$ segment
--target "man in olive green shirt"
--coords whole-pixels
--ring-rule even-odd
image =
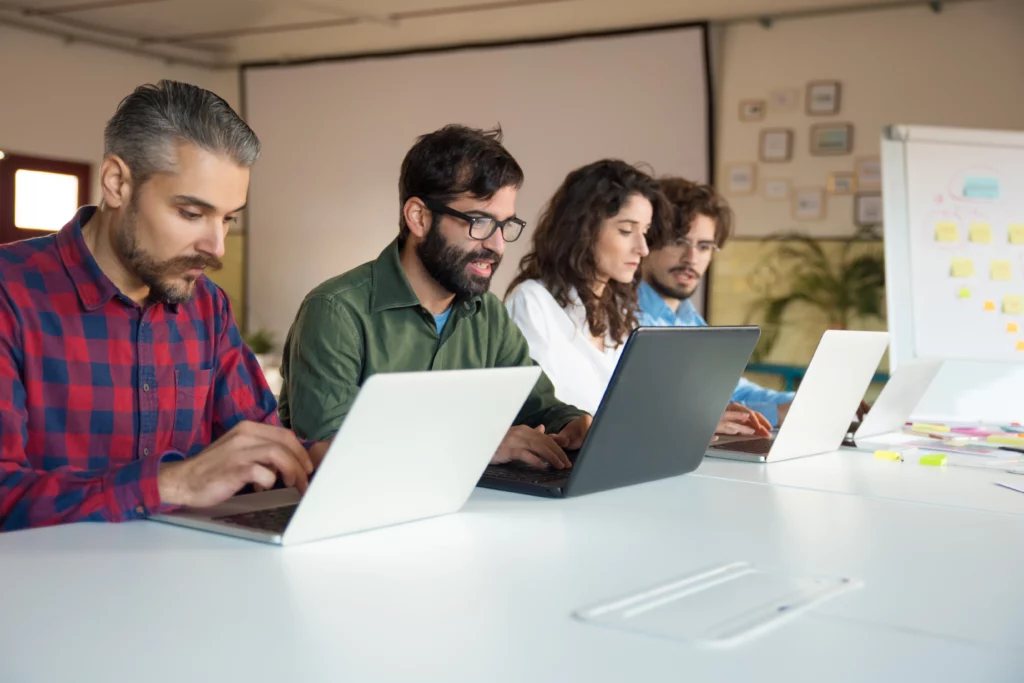
[[[507,243],[518,238],[526,224],[515,216],[515,197],[523,179],[522,169],[502,145],[500,130],[487,132],[454,125],[421,137],[403,161],[400,184],[401,214],[399,236],[373,261],[321,284],[306,297],[286,340],[282,370],[284,383],[280,399],[282,423],[307,439],[327,439],[338,430],[365,379],[380,372],[467,369],[532,365],[527,342],[497,297],[486,291]],[[556,400],[550,379],[542,375],[492,460],[496,464],[518,460],[534,466],[570,467],[564,450],[579,449],[591,423],[590,415]],[[396,428],[401,428],[401,416],[396,416]]]

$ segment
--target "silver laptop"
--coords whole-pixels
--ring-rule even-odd
[[[889,434],[901,432],[907,421],[930,387],[945,362],[941,360],[915,360],[902,363],[889,379],[870,411],[856,430],[852,440],[843,444],[865,449],[871,445],[869,439]]]
[[[291,488],[237,496],[214,508],[183,510],[151,516],[158,521],[282,545],[289,545],[456,512],[463,506],[541,374],[538,366],[490,369],[376,374],[367,379],[304,495]]]
[[[840,447],[848,432],[850,423],[871,381],[888,344],[888,332],[842,331],[829,330],[823,335],[781,428],[771,438],[751,437],[725,438],[709,447],[707,456],[762,462],[773,462],[834,451]]]

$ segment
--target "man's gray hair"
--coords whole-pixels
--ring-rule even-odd
[[[107,123],[104,135],[105,155],[116,155],[126,163],[137,186],[145,183],[154,173],[172,171],[175,162],[174,145],[179,142],[190,143],[208,151],[229,157],[241,166],[251,167],[260,155],[260,143],[254,132],[220,96],[191,84],[162,79],[157,85],[148,84],[140,86],[122,100],[113,116]]]

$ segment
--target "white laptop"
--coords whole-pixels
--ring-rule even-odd
[[[539,366],[489,369],[376,374],[367,379],[304,495],[291,488],[237,496],[214,508],[183,510],[151,516],[159,521],[281,545],[289,545],[456,512],[464,505],[541,374]]]
[[[829,330],[823,335],[781,428],[772,438],[750,437],[725,438],[709,447],[707,456],[762,462],[773,462],[834,451],[840,447],[888,344],[888,333],[878,332]]]
[[[888,381],[874,404],[854,433],[852,441],[845,441],[844,445],[875,450],[872,445],[884,445],[879,442],[867,441],[886,435],[900,434],[908,419],[922,399],[943,366],[943,360],[915,360],[902,363]]]

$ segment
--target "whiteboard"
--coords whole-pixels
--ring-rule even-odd
[[[917,413],[968,419],[1024,420],[1024,276],[1024,133],[891,125],[883,133],[882,143],[888,313],[891,340],[890,361],[894,370],[902,362],[917,358],[949,359]]]
[[[710,127],[704,28],[692,26],[625,34],[293,65],[246,67],[243,73],[247,120],[263,141],[263,156],[253,170],[247,224],[249,322],[253,327],[266,327],[282,341],[304,296],[319,283],[376,257],[398,234],[400,164],[417,137],[452,122],[487,128],[501,123],[507,147],[524,169],[525,181],[517,200],[517,213],[528,222],[527,232],[507,248],[491,289],[502,296],[528,247],[540,210],[570,170],[607,156],[649,164],[657,174],[681,175],[705,183],[708,179]]]

